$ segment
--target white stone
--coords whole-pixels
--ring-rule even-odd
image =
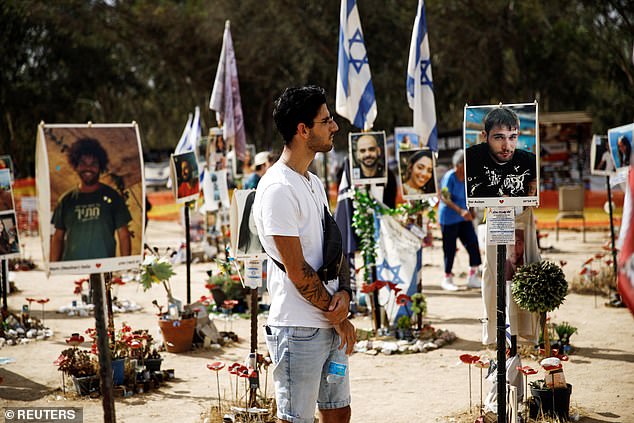
[[[433,341],[439,348],[445,345],[446,343],[446,341],[442,338],[438,338]]]
[[[26,332],[26,337],[29,338],[34,338],[38,335],[38,331],[35,329],[30,329],[30,330]]]
[[[375,349],[370,349],[366,351],[365,350],[365,354],[373,356],[376,356],[378,353],[379,352]]]
[[[434,350],[438,348],[438,347],[435,343],[431,342],[426,342],[423,346],[423,348],[425,351]]]

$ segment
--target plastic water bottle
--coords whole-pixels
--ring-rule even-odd
[[[347,366],[346,364],[338,363],[331,361],[329,365],[327,379],[327,383],[333,383],[337,384],[342,383],[345,377]]]

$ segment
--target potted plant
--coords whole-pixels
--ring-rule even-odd
[[[544,342],[544,347],[547,355],[551,351],[548,334],[546,327],[547,312],[553,311],[561,305],[565,299],[568,289],[568,285],[561,267],[552,262],[546,261],[541,261],[524,265],[518,268],[512,278],[512,291],[513,297],[518,306],[531,312],[539,313],[540,317],[540,324],[542,331]]]
[[[66,342],[73,346],[62,351],[60,355],[54,363],[62,373],[64,375],[71,377],[73,381],[78,394],[83,396],[99,390],[99,379],[97,375],[97,364],[91,356],[89,351],[80,349],[77,347],[84,342],[84,337],[76,333],[74,333]]]
[[[564,353],[568,353],[570,349],[570,337],[578,331],[577,328],[564,321],[564,322],[555,325],[554,329],[558,337],[558,349]]]
[[[562,361],[567,361],[568,357],[564,355],[557,355],[554,357],[550,357],[543,360],[540,363],[546,374],[545,378],[530,382],[531,394],[534,399],[529,406],[531,418],[536,418],[541,411],[543,414],[552,415],[567,421],[569,418],[569,410],[570,398],[572,391],[572,385],[565,382],[563,375],[563,370]]]
[[[422,330],[423,323],[423,319],[427,313],[427,304],[425,295],[419,292],[412,295],[411,298],[412,303],[411,308],[414,315],[418,316],[417,321],[417,328],[419,332]]]
[[[168,304],[166,313],[162,313],[162,308],[157,303],[153,302],[160,309],[159,318],[159,325],[164,341],[165,347],[168,352],[178,353],[187,351],[191,349],[196,322],[193,312],[187,307],[182,307],[182,302],[173,296],[169,279],[175,275],[173,267],[168,258],[159,256],[157,250],[150,251],[141,265],[141,274],[140,281],[145,291],[149,290],[154,284],[162,285],[166,291]]]
[[[407,315],[402,315],[397,321],[397,339],[411,339],[412,335],[411,328],[411,318]]]

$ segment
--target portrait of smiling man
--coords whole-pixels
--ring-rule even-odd
[[[537,196],[537,163],[536,154],[517,148],[520,132],[520,121],[518,116],[510,107],[501,106],[494,108],[485,115],[483,122],[484,126],[481,135],[485,142],[474,145],[466,149],[466,170],[467,196],[473,198],[526,197]]]
[[[350,134],[351,162],[353,163],[352,174],[352,179],[355,184],[384,183],[387,181],[387,169],[385,165],[385,134],[381,132],[364,133]]]
[[[50,262],[113,257],[116,256],[115,232],[119,241],[119,256],[128,256],[131,252],[131,238],[128,225],[132,218],[124,199],[116,190],[100,182],[100,176],[107,170],[109,161],[108,154],[97,139],[85,137],[77,140],[70,147],[67,153],[68,162],[79,178],[79,184],[62,195],[53,213],[52,222],[55,230],[51,238],[50,249]]]

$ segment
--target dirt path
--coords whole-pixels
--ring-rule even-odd
[[[353,422],[424,422],[447,421],[446,416],[468,409],[467,367],[457,359],[463,353],[495,355],[495,351],[484,349],[480,343],[482,306],[479,290],[443,291],[440,287],[442,252],[437,239],[433,248],[424,251],[424,291],[428,298],[429,311],[428,318],[435,327],[454,331],[459,339],[452,344],[428,353],[393,356],[354,354],[351,360]],[[550,315],[554,322],[566,321],[580,329],[571,339],[576,351],[564,368],[567,380],[573,385],[572,404],[582,408],[584,416],[581,422],[634,422],[634,327],[629,310],[604,307],[602,297],[595,308],[593,297],[570,294],[562,307]],[[48,340],[0,349],[0,357],[13,357],[17,362],[1,366],[0,406],[83,406],[86,423],[103,421],[100,399],[66,399],[59,389],[61,376],[52,363],[65,347],[64,337],[93,326],[93,318],[68,317],[53,311],[75,299],[72,276],[60,276],[47,279],[42,271],[17,272],[16,283],[21,292],[9,297],[9,309],[18,310],[26,297],[50,297],[45,319],[56,335]],[[185,354],[164,353],[163,368],[174,368],[177,379],[148,394],[116,399],[117,422],[198,422],[216,397],[215,379],[205,364],[218,360],[230,362],[243,360],[249,348],[249,322],[237,319],[231,328],[244,340],[228,348],[200,350]],[[561,232],[559,242],[554,242],[554,232],[544,243],[556,247],[544,253],[545,258],[568,261],[565,271],[570,279],[587,258],[600,251],[608,235],[605,231],[588,233],[588,242],[582,243],[580,233]],[[164,300],[164,293],[159,286],[146,293],[133,283],[120,288],[119,297],[132,299],[144,307],[142,312],[115,315],[116,326],[126,322],[134,328],[147,328],[158,336],[158,327],[151,304],[152,299]],[[151,245],[176,247],[181,240],[184,231],[175,223],[150,221],[148,239]],[[192,271],[192,299],[207,293],[204,284],[210,264],[195,264]],[[178,266],[173,283],[177,297],[185,298],[184,266]],[[39,238],[26,238],[26,252],[41,264]],[[456,273],[467,266],[467,255],[461,251],[455,265]],[[370,319],[360,317],[353,320],[358,327],[371,328]],[[478,373],[474,371],[473,390],[475,403],[479,397]],[[230,396],[229,377],[225,374],[221,381],[226,397]],[[225,324],[222,320],[215,323],[221,331]],[[463,279],[458,279],[459,286],[467,282]],[[528,360],[522,364],[535,365]]]

